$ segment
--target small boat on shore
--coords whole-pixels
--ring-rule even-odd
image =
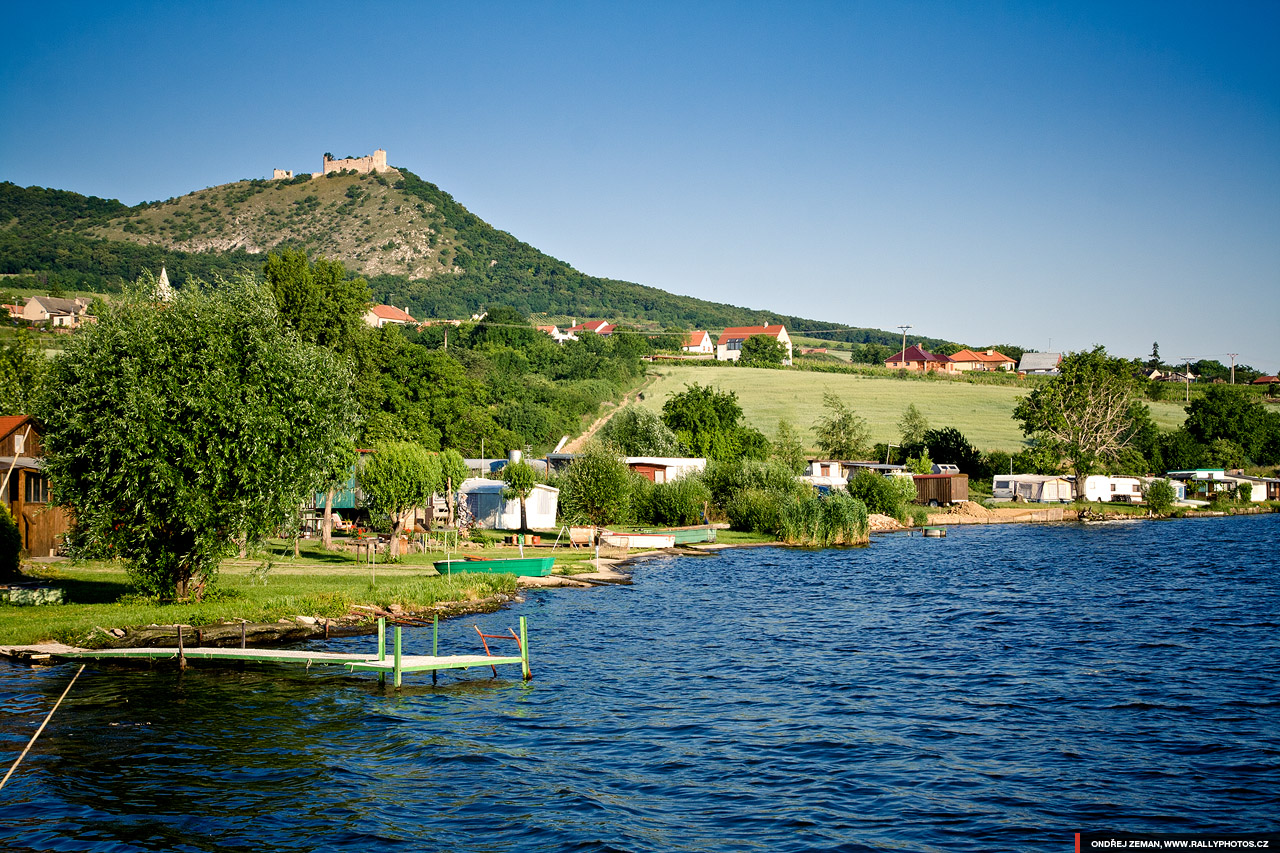
[[[642,528],[639,533],[648,534],[669,534],[673,536],[676,545],[710,542],[716,542],[716,528],[709,525],[695,525],[697,526],[662,528]]]
[[[601,535],[601,543],[616,547],[654,549],[674,547],[676,539],[673,533],[656,533],[626,532],[619,533],[604,531]]]
[[[550,575],[554,566],[554,557],[521,557],[502,558],[456,557],[449,559],[435,561],[434,566],[441,575],[449,575],[453,572],[508,573],[520,576],[534,576],[538,577]]]

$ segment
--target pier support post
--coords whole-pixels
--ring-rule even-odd
[[[186,663],[184,649],[183,627],[180,623],[178,626],[178,661],[179,669],[182,670],[186,668]]]
[[[435,613],[433,616],[432,657],[438,656],[438,630],[439,614]],[[434,686],[437,682],[438,670],[432,669],[432,680]]]
[[[525,616],[519,616],[520,649],[522,668],[522,676],[525,681],[531,680],[531,671],[529,663],[529,653],[527,635],[527,624]]]
[[[402,628],[398,624],[395,628],[394,647],[394,687],[399,688],[402,682]]]
[[[386,656],[386,635],[385,637],[386,622],[385,617],[378,617],[378,659],[380,662],[385,660]],[[385,672],[379,672],[379,683],[385,685]]]

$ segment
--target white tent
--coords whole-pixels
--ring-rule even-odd
[[[506,484],[501,481],[478,478],[469,478],[462,483],[459,489],[459,501],[465,501],[467,508],[479,527],[486,529],[520,530],[520,502],[517,498],[504,499],[502,494]],[[555,530],[559,490],[539,483],[526,499],[527,524],[530,529],[541,530]]]

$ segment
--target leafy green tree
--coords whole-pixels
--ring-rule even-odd
[[[1248,396],[1243,388],[1227,385],[1209,385],[1202,396],[1196,397],[1187,407],[1187,416],[1184,427],[1191,436],[1203,445],[1211,445],[1218,440],[1226,440],[1239,448],[1245,456],[1260,464],[1279,460],[1267,458],[1269,433],[1280,432],[1280,416],[1267,412],[1258,399]]]
[[[462,482],[468,477],[470,473],[464,458],[456,449],[446,449],[441,453],[439,458],[441,467],[441,487],[445,493],[449,513],[448,522],[452,527],[455,517],[457,493]]]
[[[780,419],[772,446],[772,453],[770,458],[780,463],[795,475],[802,475],[806,468],[808,455],[796,429],[785,419]]]
[[[942,429],[928,430],[924,435],[924,442],[930,458],[935,462],[941,464],[954,464],[964,473],[975,476],[982,472],[982,455],[959,430],[953,427],[947,427]]]
[[[850,460],[865,459],[870,453],[870,433],[865,419],[853,412],[834,394],[827,391],[824,395],[824,406],[829,413],[821,417],[813,428],[819,451],[829,459]]]
[[[905,463],[907,470],[913,474],[928,474],[932,471],[933,461],[930,456],[928,449],[922,446],[918,455],[909,457]]]
[[[138,292],[112,304],[102,317],[70,338],[63,354],[53,361],[36,413],[45,426],[45,464],[57,502],[70,508],[86,541],[123,558],[133,583],[143,592],[165,597],[199,595],[236,534],[258,542],[292,518],[349,450],[354,429],[350,373],[330,351],[306,344],[282,328],[269,293],[250,276],[206,286],[190,280],[172,303],[160,308]]]
[[[861,470],[848,480],[848,490],[853,497],[863,502],[870,513],[883,514],[901,521],[906,519],[908,506],[916,499],[917,493],[913,477],[898,476],[886,477],[871,471]]]
[[[759,432],[740,423],[743,414],[735,393],[693,383],[685,385],[685,391],[673,395],[664,402],[662,419],[681,443],[697,456],[713,459],[747,458],[762,459],[768,456],[768,442]]]
[[[1199,442],[1184,428],[1180,428],[1161,435],[1159,441],[1163,470],[1170,471],[1192,470],[1203,467],[1208,467],[1208,448]]]
[[[376,447],[374,453],[365,459],[357,475],[371,514],[388,516],[391,527],[391,539],[389,555],[393,558],[399,556],[399,537],[403,529],[405,514],[411,510],[427,505],[435,492],[439,489],[441,480],[441,466],[439,458],[418,444],[410,442],[397,442]]]
[[[772,368],[784,366],[787,355],[787,349],[785,344],[773,337],[766,335],[760,334],[750,336],[743,342],[738,362],[739,366]]]
[[[599,431],[600,440],[613,444],[622,453],[627,456],[679,457],[688,454],[687,450],[658,414],[638,406],[629,406],[613,416]]]
[[[304,252],[286,249],[278,253],[269,254],[263,268],[266,281],[275,300],[281,321],[307,342],[328,348],[343,354],[351,354],[355,346],[355,337],[365,329],[363,317],[372,298],[367,282],[362,278],[349,278],[341,262],[322,259],[310,262]]]
[[[1035,438],[1038,446],[1061,458],[1075,473],[1077,495],[1086,477],[1107,463],[1116,459],[1135,437],[1133,426],[1141,404],[1136,397],[1136,382],[1130,362],[1109,357],[1103,347],[1097,347],[1090,351],[1071,353],[1062,360],[1059,374],[1020,400],[1014,410],[1013,418],[1020,422],[1025,435]]]
[[[526,500],[537,484],[537,476],[532,466],[522,461],[507,464],[502,470],[502,479],[506,485],[504,492],[504,497],[514,497],[518,499],[520,504],[520,531],[528,531]]]
[[[0,415],[30,414],[47,369],[47,362],[32,333],[24,328],[19,328],[10,343],[0,347]]]
[[[599,527],[624,521],[630,510],[631,486],[631,472],[613,449],[598,441],[590,441],[573,460],[559,480],[559,508],[561,516],[570,522],[587,521]]]
[[[1164,515],[1171,509],[1176,499],[1176,493],[1171,483],[1166,479],[1156,479],[1146,488],[1145,499],[1150,510],[1157,515]]]
[[[914,403],[910,403],[905,409],[901,418],[898,423],[901,446],[908,447],[923,444],[925,435],[930,429],[927,419]]]

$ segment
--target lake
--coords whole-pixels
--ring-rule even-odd
[[[339,671],[256,667],[129,670],[89,667],[0,797],[0,849],[8,851],[751,851],[1068,851],[1077,830],[1275,832],[1280,800],[1280,591],[1276,555],[1280,515],[1150,522],[952,527],[946,539],[885,535],[866,548],[827,550],[759,548],[649,561],[636,568],[634,586],[530,592],[524,602],[502,612],[441,625],[442,653],[477,651],[473,622],[493,634],[528,616],[534,680],[525,686],[513,670],[409,677],[399,693]],[[0,662],[0,772],[6,771],[76,670],[69,666],[35,670]],[[406,652],[430,652],[430,629],[406,631]],[[375,641],[359,636],[310,647],[362,651]]]

